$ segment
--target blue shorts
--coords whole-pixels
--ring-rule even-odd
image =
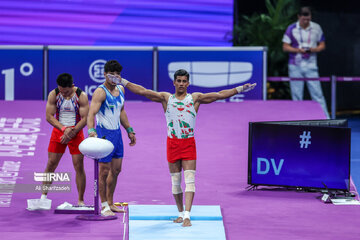
[[[111,154],[104,158],[99,159],[99,162],[111,162],[113,158],[123,158],[124,149],[123,144],[121,130],[119,129],[115,130],[111,130],[97,126],[96,129],[96,133],[97,131],[98,138],[102,138],[104,135],[106,140],[108,140],[113,143],[114,147],[114,149]]]

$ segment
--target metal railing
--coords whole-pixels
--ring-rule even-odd
[[[336,117],[336,84],[338,81],[341,82],[349,82],[360,81],[360,77],[351,77],[337,76],[333,75],[330,77],[308,78],[300,78],[280,77],[267,77],[267,81],[277,82],[286,81],[312,81],[317,80],[315,81],[330,82],[331,84],[331,119],[335,119]]]

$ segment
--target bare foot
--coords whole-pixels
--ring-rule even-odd
[[[178,217],[178,218],[172,221],[175,223],[182,223],[183,222],[183,218],[182,217]]]
[[[79,199],[78,204],[78,206],[85,206],[85,205],[84,201],[80,201]]]
[[[113,212],[109,209],[105,211],[104,212],[105,208],[106,207],[103,207],[101,213],[101,215],[105,217],[109,216],[113,216],[116,214]]]
[[[185,218],[182,225],[184,227],[188,227],[192,226],[191,222],[189,218]]]
[[[112,212],[120,213],[124,213],[127,212],[123,209],[121,209],[114,205],[110,205],[110,208]]]

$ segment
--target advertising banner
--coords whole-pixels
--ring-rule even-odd
[[[0,100],[43,100],[43,46],[1,46],[0,51]]]
[[[65,72],[71,74],[74,79],[74,84],[79,87],[87,93],[90,101],[96,88],[105,81],[104,72],[104,65],[109,60],[117,60],[123,67],[121,74],[122,77],[141,85],[149,89],[153,89],[153,47],[141,47],[137,48],[121,47],[116,48],[102,47],[65,47],[49,46],[49,75],[48,92],[57,87],[56,80],[58,75]],[[134,94],[129,91],[125,91],[125,100],[148,100],[145,98]]]
[[[237,102],[250,99],[263,99],[263,87],[265,76],[266,65],[264,61],[266,55],[265,48],[261,47],[222,47],[218,48],[212,47],[159,47],[158,58],[158,91],[174,92],[173,77],[176,70],[180,69],[184,69],[188,71],[190,75],[190,85],[188,89],[189,92],[217,92],[226,89],[233,88],[246,83],[257,83],[257,87],[253,90],[245,94],[240,93],[226,100],[226,101]]]

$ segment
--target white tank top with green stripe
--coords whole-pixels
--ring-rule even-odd
[[[196,120],[196,116],[197,114],[194,107],[194,103],[191,94],[187,94],[183,100],[178,100],[175,95],[171,95],[168,100],[167,107],[165,114],[167,123],[167,127],[168,137],[171,138],[185,139],[186,138],[194,137],[194,132]]]

